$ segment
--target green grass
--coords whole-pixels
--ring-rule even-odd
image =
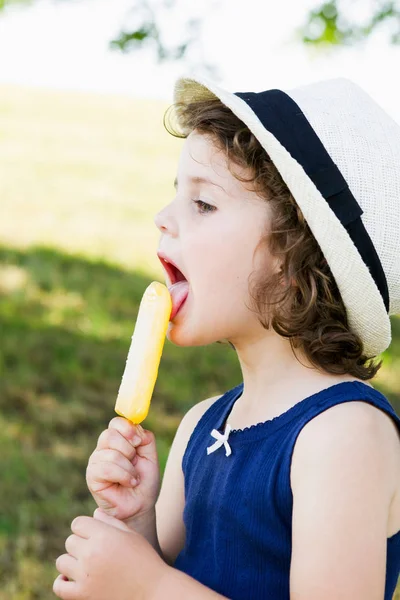
[[[96,445],[97,437],[115,415],[114,404],[124,366],[141,295],[151,278],[106,263],[69,255],[47,248],[34,248],[24,251],[2,247],[0,251],[0,262],[4,273],[19,275],[19,284],[0,297],[0,324],[2,332],[2,370],[8,375],[0,381],[0,450],[3,468],[0,501],[0,543],[2,547],[0,566],[0,580],[5,583],[0,598],[51,598],[51,581],[55,579],[54,562],[63,549],[72,519],[79,514],[92,514],[95,506],[85,484],[85,471],[88,458]],[[156,432],[162,470],[174,433],[183,413],[198,400],[215,394],[240,380],[234,353],[226,346],[218,345],[208,348],[178,348],[167,340],[150,413],[143,425]],[[31,579],[31,569],[42,573],[34,592]]]
[[[52,600],[52,585],[57,573],[54,560],[62,553],[74,516],[93,513],[95,506],[85,484],[86,463],[102,430],[115,415],[114,406],[143,289],[154,279],[164,280],[156,254],[159,235],[152,218],[172,195],[181,141],[170,137],[162,127],[162,114],[167,105],[153,101],[139,101],[119,97],[53,92],[2,86],[0,90],[0,333],[0,445],[1,469],[0,520],[0,600]],[[162,471],[175,430],[184,412],[197,401],[222,392],[240,382],[241,376],[235,353],[226,345],[191,348],[175,347],[167,339],[149,416],[143,424],[156,433]],[[395,335],[391,350],[385,353],[385,365],[375,382],[400,409],[400,321],[393,320]]]

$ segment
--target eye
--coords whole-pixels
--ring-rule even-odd
[[[200,214],[210,213],[215,211],[217,207],[212,206],[197,198],[192,198],[192,202],[198,206],[199,206],[199,210]]]

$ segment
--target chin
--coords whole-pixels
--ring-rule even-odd
[[[167,332],[166,336],[168,340],[172,343],[177,346],[184,347],[191,347],[205,345],[204,341],[199,338],[203,336],[196,336],[194,332],[191,332],[187,330],[185,331],[183,327],[181,327],[177,324],[170,322]]]
[[[166,336],[169,341],[175,345],[182,347],[189,347],[204,346],[212,344],[216,342],[215,334],[206,335],[208,334],[203,328],[197,331],[187,326],[184,322],[180,323],[175,321],[169,323],[169,324]]]

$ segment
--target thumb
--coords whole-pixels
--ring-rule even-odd
[[[157,462],[158,460],[156,443],[154,434],[151,431],[144,429],[140,424],[136,426],[137,432],[141,439],[141,442],[139,446],[136,446],[136,451],[139,456],[143,458],[147,458],[153,462]]]
[[[93,513],[93,517],[98,520],[102,521],[113,526],[122,530],[131,532],[131,529],[124,523],[118,519],[112,516],[107,514],[98,507]]]

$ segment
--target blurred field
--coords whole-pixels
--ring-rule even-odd
[[[102,431],[115,414],[113,409],[140,300],[146,286],[154,279],[164,280],[156,254],[159,235],[152,218],[173,194],[173,182],[182,141],[170,137],[161,123],[166,104],[110,96],[46,91],[2,86],[0,90],[0,461],[0,600],[48,600],[55,597],[50,589],[57,574],[54,561],[63,551],[73,517],[82,514],[92,515],[95,506],[85,484],[86,463]],[[242,381],[235,353],[226,345],[178,349],[167,340],[150,414],[143,425],[156,432],[162,470],[177,426],[184,412],[199,400],[225,391]],[[391,349],[385,353],[385,365],[375,382],[400,413],[400,321],[393,320],[395,334]]]

